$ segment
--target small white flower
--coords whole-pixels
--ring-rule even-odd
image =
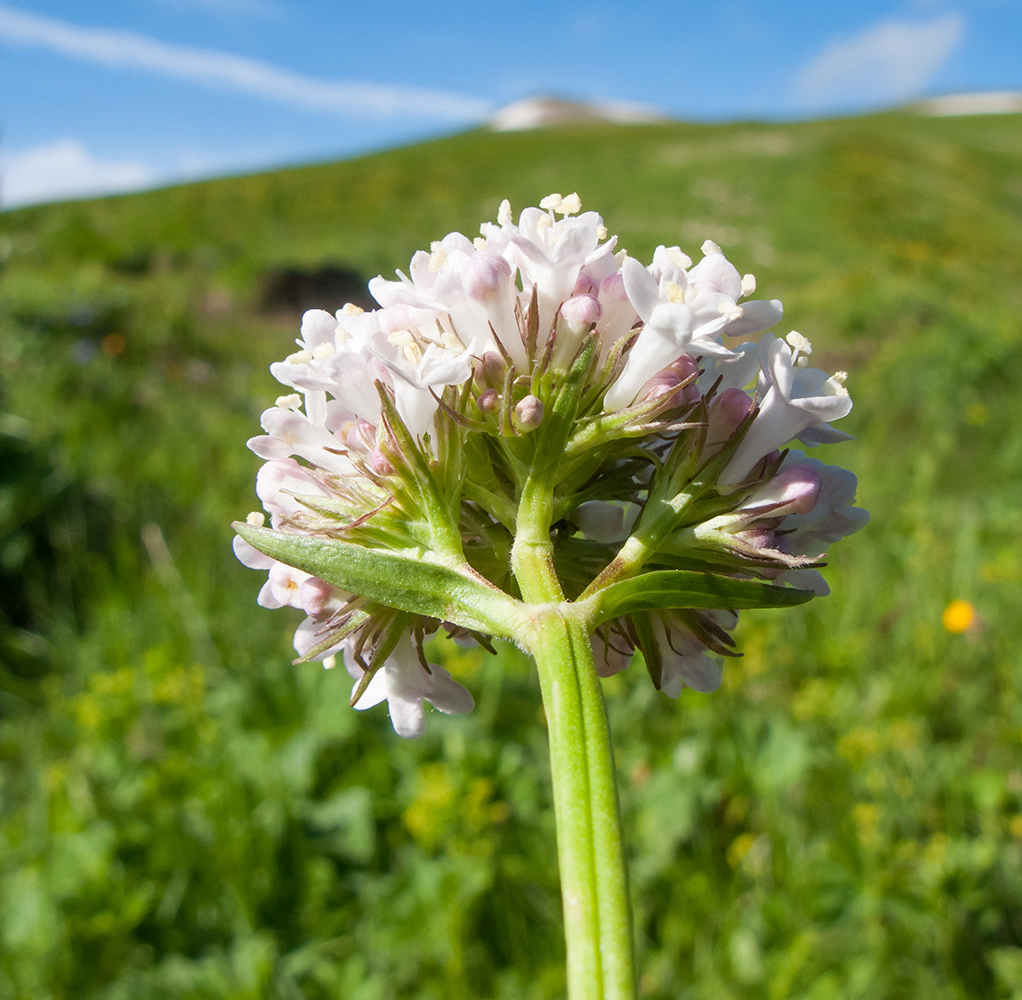
[[[846,415],[852,409],[852,402],[846,390],[823,372],[817,369],[794,367],[792,347],[770,334],[765,334],[759,345],[761,371],[758,392],[760,410],[720,479],[723,486],[742,482],[759,460],[787,442],[806,433],[830,430],[827,423]]]
[[[430,664],[430,674],[423,668],[408,637],[400,641],[385,663],[373,677],[355,707],[361,710],[369,709],[386,700],[394,728],[398,735],[407,738],[420,737],[425,730],[425,701],[446,714],[462,714],[472,710],[474,702],[470,692],[452,678],[448,671],[436,664]],[[363,673],[357,665],[349,664],[346,657],[346,664],[357,682]]]

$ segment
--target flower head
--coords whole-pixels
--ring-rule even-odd
[[[861,527],[869,516],[853,506],[855,479],[849,472],[780,448],[795,439],[809,445],[848,438],[830,425],[852,408],[843,378],[808,366],[811,344],[796,332],[782,340],[765,331],[781,320],[780,301],[751,299],[756,279],[739,273],[714,242],[704,241],[698,263],[678,246],[658,246],[649,265],[619,250],[596,212],[583,212],[578,194],[554,194],[515,217],[506,200],[475,240],[454,232],[414,255],[407,272],[369,282],[380,308],[367,312],[350,305],[305,313],[296,349],[270,369],[287,390],[261,417],[262,430],[248,445],[264,462],[256,486],[271,526],[242,525],[235,546],[242,563],[268,573],[259,603],[305,611],[294,642],[301,659],[341,658],[354,679],[356,708],[387,702],[396,731],[408,737],[422,733],[426,703],[451,714],[470,710],[471,694],[424,654],[423,642],[438,630],[488,646],[491,635],[521,640],[531,591],[524,536],[554,575],[549,587],[589,622],[596,667],[604,674],[624,669],[640,649],[656,686],[675,697],[685,687],[711,692],[721,681],[720,657],[735,655],[732,634],[739,608],[795,602],[827,588],[815,567],[829,544]]]

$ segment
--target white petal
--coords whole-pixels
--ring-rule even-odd
[[[241,536],[236,535],[232,542],[234,554],[242,564],[249,568],[260,570],[267,570],[271,568],[275,560],[256,549]]]
[[[431,664],[432,675],[430,675],[425,700],[445,714],[464,714],[474,709],[474,700],[469,690],[453,679],[447,670],[437,664]]]
[[[621,269],[626,294],[643,322],[648,322],[655,308],[660,302],[660,293],[658,284],[646,268],[637,259],[626,257]]]

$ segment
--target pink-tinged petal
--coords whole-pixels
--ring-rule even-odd
[[[325,637],[323,622],[309,616],[300,624],[294,635],[293,644],[295,651],[300,657],[304,657],[314,647],[318,645]],[[335,645],[324,650],[311,659],[315,662],[321,662],[328,657],[337,653],[343,647],[343,639]]]
[[[247,447],[260,458],[269,461],[277,461],[289,458],[293,451],[286,443],[268,435],[260,435],[249,439],[246,443]]]
[[[268,579],[262,587],[257,598],[258,605],[268,609],[278,609],[284,606],[275,595],[274,588]]]
[[[275,560],[256,549],[242,537],[236,535],[232,542],[233,551],[237,559],[248,568],[259,570],[267,570],[271,568]]]
[[[788,466],[751,494],[742,505],[739,511],[751,519],[759,509],[768,508],[766,515],[772,517],[793,514],[806,514],[815,508],[820,494],[821,482],[819,475],[810,467],[803,465]]]
[[[710,693],[718,690],[722,682],[722,667],[720,663],[705,652],[698,653],[692,652],[680,658],[679,669],[682,677],[686,684],[694,690],[703,693]]]
[[[276,561],[269,571],[269,583],[275,599],[279,602],[280,606],[286,605],[301,609],[302,605],[299,596],[302,583],[309,578],[309,574]]]
[[[621,637],[616,634],[613,638],[613,643],[603,634],[603,630],[598,630],[590,639],[598,675],[602,677],[609,677],[626,669],[630,664],[634,654],[634,649]]]

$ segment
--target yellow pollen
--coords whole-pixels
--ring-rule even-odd
[[[265,525],[265,516],[262,512],[252,511],[246,517],[246,524],[253,526],[257,526],[261,527]]]
[[[318,345],[313,349],[312,354],[313,358],[317,360],[322,360],[330,357],[336,352],[333,343],[325,342]]]
[[[482,236],[476,237],[473,241],[473,245],[477,251],[485,251],[488,245],[486,240]]]
[[[942,623],[945,630],[953,634],[961,634],[975,627],[978,622],[978,616],[975,608],[970,602],[962,599],[956,599],[947,606],[942,615]]]
[[[691,266],[692,262],[691,258],[677,247],[672,247],[666,249],[666,254],[669,261],[675,266],[683,270],[687,270]]]
[[[500,204],[497,217],[498,225],[505,226],[511,224],[512,220],[512,212],[510,203],[506,198]]]
[[[364,309],[352,303],[347,303],[338,311],[338,315],[350,316],[362,314],[364,313]]]
[[[812,354],[812,346],[810,341],[805,337],[796,331],[792,331],[784,338],[794,352],[802,354],[807,356]]]
[[[600,225],[597,229],[598,240],[605,240],[608,235],[608,231],[605,225]]]
[[[293,364],[301,364],[310,362],[313,358],[312,352],[304,349],[289,355],[286,359],[287,362]]]
[[[725,301],[720,304],[719,308],[719,312],[730,320],[735,320],[742,317],[744,313],[744,309],[736,304]]]
[[[560,200],[560,203],[554,207],[555,212],[564,215],[571,215],[577,212],[581,209],[581,201],[577,192],[574,192]]]
[[[741,286],[741,292],[742,296],[748,296],[755,292],[756,288],[756,279],[754,275],[749,272],[742,277]]]
[[[558,193],[552,193],[540,200],[539,207],[545,210],[556,210],[563,200],[561,195]]]
[[[439,242],[435,241],[431,244],[431,253],[428,265],[431,272],[438,272],[447,264],[448,258],[445,250]]]
[[[279,408],[286,409],[297,410],[301,405],[301,397],[297,394],[292,393],[287,395],[282,395],[275,400],[275,406]]]
[[[422,350],[416,343],[412,342],[404,347],[403,352],[407,360],[414,364],[418,363],[422,360],[423,354]]]
[[[443,336],[443,343],[450,351],[460,352],[465,350],[464,344],[460,340],[454,332],[444,331]]]
[[[387,338],[388,342],[393,345],[403,347],[407,347],[414,343],[414,339],[411,332],[406,329],[400,329],[390,333]]]
[[[678,283],[669,283],[666,288],[666,293],[668,302],[680,304],[685,302],[685,290]]]

